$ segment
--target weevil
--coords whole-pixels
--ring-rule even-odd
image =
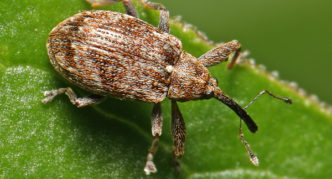
[[[131,0],[89,0],[95,5],[101,5],[121,1],[126,9],[127,14],[102,10],[94,10],[81,12],[61,22],[51,31],[47,44],[48,55],[55,70],[72,83],[94,94],[90,96],[79,98],[70,87],[53,90],[44,92],[45,97],[41,102],[46,103],[50,101],[56,96],[65,93],[69,98],[70,102],[78,107],[83,107],[96,103],[105,97],[110,96],[123,99],[131,99],[154,103],[151,120],[153,141],[148,151],[147,159],[144,170],[147,175],[158,171],[153,161],[153,157],[158,147],[159,138],[162,133],[163,118],[161,108],[161,102],[167,98],[171,99],[173,148],[173,154],[176,165],[179,166],[177,159],[184,154],[184,145],[186,137],[185,123],[177,103],[191,100],[215,98],[230,107],[246,124],[251,132],[256,132],[258,128],[252,119],[243,108],[223,92],[218,86],[217,80],[212,76],[206,68],[228,60],[229,56],[234,53],[233,57],[228,67],[232,68],[239,56],[241,46],[236,40],[220,45],[197,58],[182,49],[181,41],[169,33],[169,13],[163,5],[155,3],[143,2],[145,7],[160,11],[160,19],[158,28],[140,20]],[[249,152],[250,160],[258,166],[258,160],[243,137],[240,126],[240,136],[241,140]],[[261,95],[265,93],[289,103],[291,99],[278,97],[264,89],[250,104]]]

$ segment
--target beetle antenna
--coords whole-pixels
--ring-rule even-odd
[[[259,164],[259,161],[257,157],[253,152],[247,141],[245,140],[243,135],[242,130],[241,124],[242,120],[245,122],[251,132],[256,132],[258,128],[254,121],[251,118],[244,109],[247,107],[243,108],[239,105],[232,99],[222,92],[220,88],[215,88],[214,94],[215,92],[215,98],[216,98],[220,101],[225,104],[233,110],[241,119],[240,118],[239,136],[241,141],[244,145],[249,155],[249,158],[252,164],[256,166],[260,165]]]
[[[258,128],[256,124],[243,108],[232,99],[225,94],[220,88],[215,88],[214,94],[215,92],[215,98],[216,98],[223,103],[233,110],[246,124],[249,130],[254,133],[256,132]]]
[[[260,165],[259,164],[259,160],[258,157],[254,154],[248,142],[244,139],[244,135],[242,131],[242,120],[240,120],[239,131],[239,136],[241,141],[245,147],[249,155],[249,158],[252,164],[256,166]]]

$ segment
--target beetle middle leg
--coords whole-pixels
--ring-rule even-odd
[[[94,104],[102,100],[103,98],[102,96],[96,95],[91,95],[86,97],[80,98],[78,98],[74,91],[69,87],[67,88],[60,88],[55,90],[45,91],[44,94],[45,98],[41,101],[44,103],[46,103],[52,101],[54,97],[60,94],[64,94],[63,93],[67,95],[71,103],[77,106],[78,107],[83,107],[89,105]]]
[[[228,42],[220,45],[213,49],[212,49],[201,56],[199,59],[202,63],[206,67],[215,65],[222,62],[227,61],[229,57],[233,52],[234,54],[231,61],[228,65],[227,68],[230,69],[235,65],[238,58],[240,54],[241,48],[241,46],[236,39],[232,41]]]
[[[149,147],[149,152],[147,156],[147,159],[146,164],[144,170],[146,174],[147,176],[148,174],[157,172],[157,170],[153,161],[153,157],[156,152],[158,148],[159,140],[160,135],[161,137],[162,132],[162,128],[163,120],[161,108],[161,103],[158,103],[154,104],[152,115],[151,126],[152,126],[151,131],[154,138],[150,148]]]
[[[174,162],[178,171],[180,168],[178,160],[178,158],[182,157],[182,156],[184,153],[184,147],[186,136],[186,132],[185,123],[181,113],[176,102],[177,101],[172,100],[172,126],[173,146],[173,152]]]

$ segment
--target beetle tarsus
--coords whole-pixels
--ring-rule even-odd
[[[144,166],[144,171],[146,175],[150,175],[152,173],[156,173],[157,171],[157,169],[153,161],[153,156],[150,152],[147,157],[147,161],[145,167]]]
[[[146,164],[144,168],[144,172],[148,175],[157,171],[156,167],[153,161],[153,157],[156,152],[158,148],[159,140],[159,138],[162,133],[162,128],[163,120],[161,108],[161,103],[156,103],[153,108],[151,124],[152,126],[151,131],[154,138],[150,148],[149,147],[149,152],[147,156],[147,159]]]
[[[86,97],[80,98],[78,98],[74,91],[69,87],[67,88],[60,88],[55,90],[45,91],[44,94],[45,98],[42,101],[44,104],[51,101],[58,95],[63,94],[63,93],[67,95],[71,103],[77,106],[78,107],[82,107],[94,104],[102,100],[103,97],[98,95],[91,95]]]
[[[147,159],[146,164],[144,168],[144,173],[145,171],[146,175],[151,175],[149,174],[153,173],[157,172],[157,169],[153,161],[153,157],[157,150],[159,141],[159,137],[160,136],[156,135],[149,150],[149,152],[147,156]]]

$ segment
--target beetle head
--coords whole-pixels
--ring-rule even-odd
[[[206,98],[206,89],[209,85],[209,80],[211,77],[207,68],[203,66],[203,64],[195,57],[188,53],[183,51],[180,57],[174,66],[171,73],[170,84],[168,92],[167,97],[173,99],[180,101],[184,101],[198,99]]]
[[[185,101],[199,99],[206,99],[214,97],[226,105],[234,111],[247,125],[251,132],[257,132],[257,126],[255,123],[242,107],[224,93],[219,87],[216,79],[211,76],[207,68],[198,60],[195,57],[184,51],[183,51],[179,59],[174,66],[174,68],[171,73],[171,77],[170,84],[167,96],[168,98],[179,101]]]

